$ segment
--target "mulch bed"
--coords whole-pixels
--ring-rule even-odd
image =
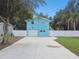
[[[12,44],[15,43],[17,41],[23,38],[23,37],[14,37],[9,39],[7,44],[0,44],[0,50],[4,48],[7,47]],[[0,40],[2,40],[0,39]],[[0,37],[1,38],[1,37]],[[0,43],[1,43],[1,42]]]

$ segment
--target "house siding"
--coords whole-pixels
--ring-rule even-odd
[[[35,19],[27,21],[26,20],[27,24],[26,22],[27,26],[27,30],[29,31],[33,30],[37,30],[38,32],[37,31],[39,37],[40,36],[48,36],[49,34],[49,23],[48,19],[44,19],[36,18]],[[31,31],[29,34],[32,33]],[[33,23],[32,24],[32,22],[33,22]]]

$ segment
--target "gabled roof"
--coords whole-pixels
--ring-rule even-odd
[[[44,20],[48,22],[52,22],[47,18],[38,16],[36,17],[35,17],[32,19],[25,20],[27,23],[27,21],[38,20]]]
[[[38,17],[40,16],[33,18],[35,19],[44,20],[50,22],[50,20],[49,19],[44,17]]]

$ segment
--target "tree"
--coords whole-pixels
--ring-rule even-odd
[[[78,21],[79,11],[79,0],[69,0],[69,1],[66,7],[65,8],[65,9],[59,11],[55,16],[56,17],[53,19],[58,21],[54,24],[59,24],[61,26],[60,24],[63,24],[63,22],[65,26],[64,27],[68,26],[67,27],[67,29],[70,30],[76,30],[77,26],[79,19]]]
[[[43,0],[0,0],[0,15],[3,21],[4,25],[4,35],[3,39],[2,44],[5,43],[6,43],[8,32],[7,34],[8,30],[8,26],[9,20],[13,18],[15,16],[21,17],[19,18],[22,20],[24,19],[22,18],[27,16],[27,18],[32,18],[32,16],[35,11],[35,9],[41,4],[42,6],[44,2],[45,4],[45,1]]]
[[[78,0],[70,0],[67,7],[69,10],[70,15],[69,22],[70,20],[73,26],[73,30],[76,30],[76,18],[78,15],[77,8]]]
[[[59,13],[58,11],[54,17],[53,21],[51,22],[53,26],[52,27],[62,30],[60,29],[64,30],[62,29],[66,30],[67,28],[66,29],[67,23],[66,25],[67,21],[67,14],[65,10],[60,10]]]

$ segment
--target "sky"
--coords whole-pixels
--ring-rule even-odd
[[[40,7],[36,10],[38,13],[42,12],[46,15],[51,16],[53,17],[56,13],[58,11],[61,9],[64,9],[68,2],[68,0],[45,0],[47,4],[48,5],[38,6]]]

